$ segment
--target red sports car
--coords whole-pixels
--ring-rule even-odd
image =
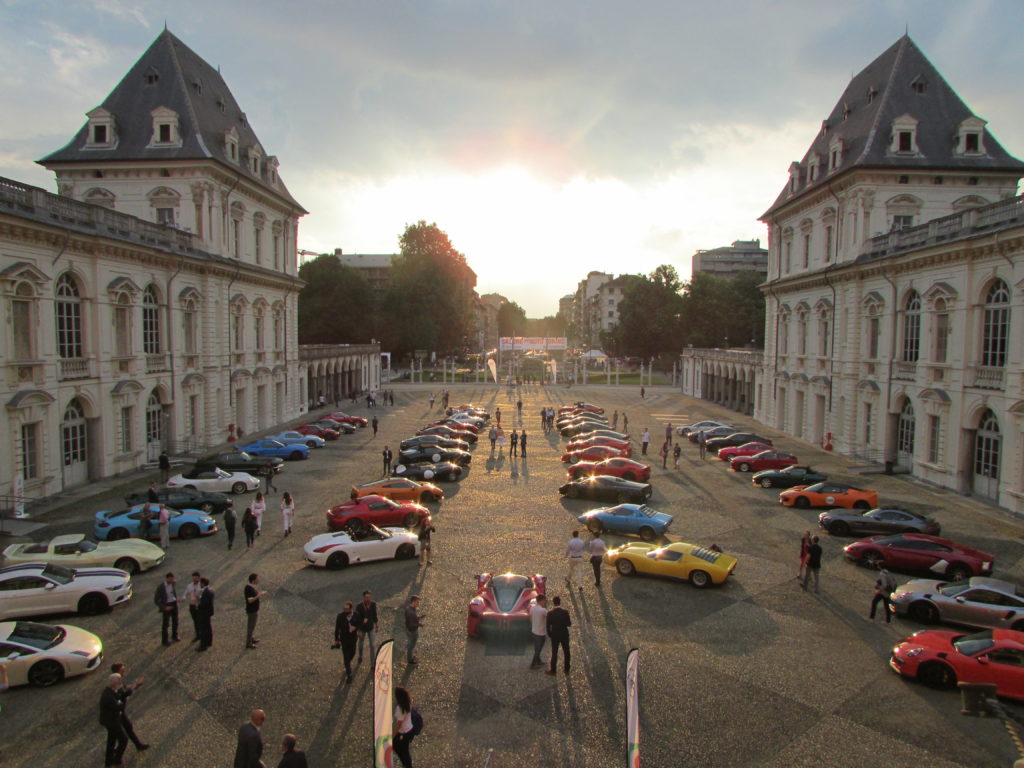
[[[295,431],[300,432],[301,434],[319,437],[325,440],[338,440],[341,434],[336,430],[314,424],[307,424],[296,428]]]
[[[466,634],[470,637],[480,637],[486,634],[505,634],[515,631],[527,635],[530,631],[529,609],[536,603],[536,597],[545,593],[546,578],[538,573],[530,576],[508,573],[499,575],[481,574],[477,576],[476,594],[469,603]]]
[[[894,535],[880,535],[868,537],[847,545],[844,549],[845,556],[850,560],[875,568],[885,567],[896,570],[928,572],[936,577],[956,581],[976,576],[991,575],[994,565],[994,555],[952,541],[927,534],[903,533]]]
[[[631,448],[627,446],[625,449],[614,448],[610,446],[597,445],[577,451],[568,452],[563,455],[561,459],[563,463],[570,463],[574,464],[580,461],[602,461],[604,459],[631,455]]]
[[[741,472],[755,472],[772,469],[779,469],[798,464],[798,459],[794,455],[773,450],[766,450],[751,456],[736,456],[730,462],[730,469]]]
[[[348,423],[364,428],[368,426],[368,420],[362,417],[352,416],[340,411],[334,412],[325,417],[326,418],[343,423]]]
[[[459,421],[454,419],[446,419],[429,425],[427,426],[448,426],[453,429],[460,431],[466,431],[479,435],[480,427],[472,423]]]
[[[1024,633],[1006,629],[991,629],[969,634],[938,630],[922,630],[902,640],[892,649],[890,667],[902,676],[915,679],[934,688],[956,688],[958,682],[995,684],[997,695],[1024,701],[1024,665],[1020,664],[1024,656]]]
[[[582,461],[573,465],[567,470],[570,477],[577,478],[589,475],[607,475],[619,477],[626,480],[645,483],[650,481],[651,467],[630,458],[620,457],[615,457],[596,462]]]
[[[757,441],[752,441],[739,446],[732,446],[720,449],[717,455],[719,459],[730,462],[732,458],[739,456],[751,456],[768,450],[773,446]]]
[[[574,439],[566,445],[565,452],[571,452],[576,451],[599,445],[608,446],[624,450],[631,445],[628,440],[623,440],[606,436],[593,436],[585,439]]]
[[[478,442],[478,435],[472,432],[466,431],[460,431],[444,425],[437,425],[423,428],[416,433],[417,436],[424,435],[436,435],[447,438],[463,440],[471,444]]]
[[[328,528],[332,531],[341,530],[349,526],[360,528],[369,523],[379,527],[398,526],[413,528],[431,514],[425,506],[411,502],[397,502],[379,495],[367,495],[335,506],[328,510],[326,515]]]

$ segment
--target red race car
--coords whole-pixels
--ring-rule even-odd
[[[570,463],[574,464],[580,461],[602,461],[604,459],[631,455],[631,447],[628,446],[624,449],[620,449],[609,446],[597,445],[577,451],[568,452],[563,455],[561,459],[563,463]]]
[[[958,683],[988,683],[996,685],[996,695],[1024,701],[1024,666],[1020,662],[1024,655],[1024,633],[1006,629],[991,629],[969,634],[938,630],[922,630],[902,640],[893,647],[889,666],[900,675],[917,680],[931,687],[956,689]]]
[[[623,450],[631,447],[630,441],[606,436],[595,436],[584,439],[574,439],[566,445],[565,452],[571,452],[581,450],[598,445],[614,447]]]
[[[451,419],[447,419],[433,423],[426,426],[446,426],[457,431],[464,432],[469,432],[476,435],[480,432],[479,427],[473,424]]]
[[[531,576],[508,573],[493,576],[489,573],[477,575],[476,593],[469,603],[467,623],[467,636],[478,637],[516,632],[526,635],[530,633],[529,609],[536,603],[536,597],[545,593],[546,578],[538,573]]]
[[[352,424],[364,428],[368,426],[368,420],[362,417],[352,416],[340,411],[334,412],[323,418],[325,418],[342,423]]]
[[[779,469],[798,464],[798,459],[794,455],[773,450],[766,450],[751,456],[738,456],[733,458],[730,463],[730,469],[741,472],[755,472],[772,469]]]
[[[758,453],[769,450],[772,446],[758,441],[754,441],[738,446],[733,446],[720,449],[718,453],[718,458],[724,461],[728,461],[737,456],[752,456]]]
[[[379,495],[368,495],[334,506],[326,512],[328,529],[332,531],[344,530],[346,527],[361,528],[370,523],[379,527],[398,526],[412,528],[416,526],[431,513],[425,506],[411,502],[396,502]]]
[[[340,435],[339,431],[314,424],[307,424],[296,428],[295,431],[300,432],[301,434],[319,437],[325,440],[335,440],[339,439]]]
[[[947,578],[952,581],[957,581],[975,576],[991,575],[994,565],[994,555],[950,540],[920,533],[903,533],[892,535],[878,535],[865,538],[847,545],[844,549],[845,556],[852,561],[874,568],[886,567],[893,570],[933,573],[935,578]]]
[[[651,467],[630,458],[620,457],[615,457],[596,462],[579,462],[573,465],[567,470],[570,477],[574,479],[589,475],[607,475],[619,477],[626,480],[645,483],[650,481]]]
[[[463,440],[471,444],[478,442],[478,435],[469,431],[460,431],[444,425],[427,426],[419,431],[415,435],[435,435],[446,438]]]

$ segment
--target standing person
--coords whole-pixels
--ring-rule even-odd
[[[498,450],[499,454],[503,453],[505,441],[505,433],[503,429],[499,428],[498,431]]]
[[[429,396],[429,407],[431,411],[434,409],[435,401],[435,396],[434,392],[431,392]]]
[[[680,462],[681,452],[681,447],[678,440],[673,447],[673,451],[674,469],[678,471]]]
[[[706,455],[706,449],[707,437],[706,433],[702,430],[698,436],[699,454],[701,459],[704,460]]]
[[[357,636],[356,618],[351,600],[346,601],[341,612],[336,617],[333,648],[341,648],[343,652],[344,664],[346,675],[346,684],[351,683],[353,678],[352,661],[355,656],[358,637]]]
[[[276,493],[278,489],[273,480],[276,471],[272,465],[267,465],[260,473],[265,481],[265,488],[264,492],[268,495],[272,492]]]
[[[260,606],[260,599],[266,596],[267,592],[257,589],[259,578],[258,573],[249,573],[248,582],[244,588],[245,611],[247,620],[246,643],[246,649],[255,649],[259,641],[253,635],[258,621]]]
[[[534,655],[530,666],[530,670],[542,668],[544,664],[541,657],[547,634],[547,620],[546,595],[541,594],[536,597],[536,601],[530,608],[529,613],[532,637],[534,645]]]
[[[591,541],[588,543],[587,548],[590,554],[590,563],[593,570],[596,588],[601,586],[601,572],[604,556],[607,551],[607,545],[600,537],[599,532],[593,532]]]
[[[514,429],[510,439],[510,449],[509,456],[512,457],[518,455],[518,449],[519,437],[517,431]]]
[[[618,412],[616,409],[613,413],[611,430],[617,430],[618,416]]]
[[[490,428],[488,433],[488,437],[490,441],[491,449],[492,454],[495,450],[495,446],[498,436],[498,430],[495,425],[492,424]]]
[[[547,630],[552,645],[550,667],[545,674],[556,675],[557,668],[558,650],[560,645],[564,653],[564,673],[568,676],[570,669],[569,627],[573,624],[567,611],[561,607],[561,599],[557,595],[553,599],[553,606],[546,616]]]
[[[432,518],[429,514],[422,522],[418,536],[420,544],[420,554],[419,565],[432,565],[431,552],[431,534],[437,530],[432,523]]]
[[[122,676],[122,685],[117,693],[122,702],[121,709],[122,724],[127,737],[133,744],[138,752],[144,751],[150,748],[150,745],[141,741],[134,732],[133,725],[126,711],[127,699],[144,683],[144,678],[139,677],[130,685],[123,684],[127,677],[127,665],[122,662],[115,662],[111,667],[111,672]]]
[[[405,625],[407,636],[407,664],[417,664],[418,660],[413,653],[418,640],[418,633],[419,629],[424,623],[424,615],[418,613],[418,608],[420,603],[420,599],[418,595],[412,595],[405,610]]]
[[[405,768],[412,768],[412,761],[410,753],[410,745],[413,737],[412,706],[411,696],[405,688],[397,686],[394,690],[395,707],[394,711],[393,750]]]
[[[807,589],[809,578],[813,575],[816,595],[820,591],[819,586],[819,575],[821,564],[822,549],[819,544],[819,537],[815,535],[811,537],[811,542],[808,548],[808,558],[803,580],[801,585],[803,589]]]
[[[193,624],[194,632],[194,636],[190,643],[198,642],[200,638],[199,607],[199,603],[202,590],[200,583],[201,574],[197,570],[191,574],[191,582],[185,587],[185,598],[188,604],[189,613]]]
[[[807,566],[808,552],[811,542],[811,532],[806,530],[801,538],[799,554],[799,561],[798,572],[796,577],[798,581],[802,580]]]
[[[375,437],[377,436],[379,423],[376,415],[374,415],[371,421],[371,424],[373,432],[373,436]]]
[[[896,580],[888,570],[884,567],[880,570],[878,578],[875,583],[875,590],[871,605],[869,618],[874,621],[876,608],[878,603],[882,601],[884,610],[886,623],[891,623],[891,615],[893,611],[890,595],[897,587]]]
[[[158,459],[158,466],[160,471],[161,483],[166,484],[170,476],[171,465],[169,457],[166,451],[162,451]]]
[[[667,459],[669,452],[668,442],[664,442],[659,452],[662,459],[662,465],[663,469],[667,469]]]
[[[285,491],[280,506],[282,517],[284,536],[290,535],[292,528],[292,524],[295,511],[295,505],[294,500],[289,491]]]
[[[251,507],[247,507],[243,515],[241,523],[244,533],[245,531],[247,548],[251,548],[254,543],[257,530],[257,524],[256,519],[252,511]]]
[[[649,445],[651,438],[649,430],[645,427],[642,433],[641,439],[642,449],[642,455],[647,455]]]
[[[267,508],[266,500],[262,492],[258,490],[250,507],[256,523],[256,537],[261,535],[263,517]]]
[[[123,766],[123,755],[127,746],[128,738],[123,725],[123,716],[124,702],[118,694],[124,682],[121,675],[114,673],[108,676],[108,682],[100,697],[100,723],[107,729],[107,738],[105,754],[105,766]]]
[[[527,446],[527,434],[525,430],[523,430],[520,435],[520,440],[519,438],[520,446],[521,456],[525,458],[527,454],[526,450]]]
[[[641,398],[644,399],[645,397],[645,387],[643,386],[641,386],[640,390]]]
[[[665,442],[671,445],[673,440],[673,431],[672,427],[671,422],[668,422],[665,427]]]
[[[363,600],[355,607],[355,621],[353,622],[359,631],[358,651],[358,663],[362,663],[364,640],[369,636],[371,662],[375,664],[375,658],[377,649],[376,636],[376,628],[378,621],[377,605],[372,599],[372,592],[366,589],[363,593]]]
[[[210,580],[203,576],[200,580],[201,591],[198,612],[200,629],[199,652],[205,651],[212,646],[213,635],[212,620],[214,613],[214,592],[210,587]]]
[[[159,504],[159,498],[156,487],[156,483],[151,483],[147,491],[147,502],[154,504]]]
[[[157,586],[154,595],[154,602],[162,616],[161,636],[163,646],[171,645],[168,632],[169,627],[174,641],[178,641],[178,605],[179,599],[177,595],[174,574],[169,571],[165,576],[165,581]]]
[[[289,733],[284,735],[281,747],[282,756],[277,768],[308,768],[308,763],[304,751],[296,748],[297,743],[297,739],[294,735]]]
[[[260,709],[254,709],[250,714],[250,721],[242,725],[238,731],[236,751],[233,764],[234,768],[266,768],[261,760],[263,745],[261,727],[265,720],[265,712]]]
[[[518,399],[516,403],[517,411],[517,415],[521,423],[522,417],[522,412],[523,404],[521,399]]]
[[[628,416],[624,411],[622,415],[623,421],[623,433],[628,433]]]
[[[388,445],[385,446],[382,452],[383,468],[383,476],[388,478],[391,474],[391,471],[393,458],[393,454]]]
[[[585,544],[579,536],[579,532],[575,529],[572,533],[572,537],[568,543],[565,554],[568,564],[566,582],[567,586],[571,588],[574,582],[578,585],[581,592],[583,588],[581,580],[580,570],[585,549]]]
[[[143,540],[148,541],[151,534],[151,529],[152,513],[150,509],[150,504],[145,504],[141,509],[139,517],[139,535]]]
[[[169,546],[169,533],[170,511],[166,505],[161,504],[159,508],[159,519],[160,541],[160,545],[165,551]]]
[[[237,517],[232,506],[228,506],[225,510],[223,518],[227,537],[228,549],[232,549],[235,537]]]
[[[540,425],[543,432],[547,433],[547,408],[543,406],[540,410]]]
[[[495,414],[496,422],[497,426],[500,427],[501,423],[501,409],[499,406],[496,410]]]

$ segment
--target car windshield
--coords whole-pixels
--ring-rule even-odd
[[[86,539],[77,542],[77,547],[79,551],[83,553],[87,552],[91,552],[97,549],[97,544],[93,541]]]
[[[509,612],[514,608],[523,590],[533,587],[532,579],[525,576],[510,574],[492,577],[491,582],[492,589],[498,609],[503,612]]]
[[[994,643],[991,630],[987,630],[963,636],[953,641],[953,645],[957,651],[964,655],[973,656],[986,650],[994,646]]]
[[[972,588],[968,580],[950,583],[945,583],[938,585],[937,590],[946,597],[954,597]]]
[[[42,650],[49,650],[62,642],[66,635],[66,631],[62,627],[30,622],[17,622],[13,631],[9,637],[9,641],[33,647]]]
[[[73,569],[57,565],[49,564],[42,570],[42,575],[62,584],[66,584],[74,580],[75,576],[75,572]]]
[[[215,471],[216,477],[223,479],[228,479],[232,475],[222,469],[218,468]]]

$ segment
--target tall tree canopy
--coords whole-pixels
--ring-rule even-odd
[[[681,348],[679,342],[683,309],[682,298],[679,293],[680,281],[675,268],[670,265],[661,265],[647,276],[629,276],[623,288],[623,297],[618,306],[620,324],[603,338],[611,354],[645,357],[656,357],[666,354],[678,354]]]
[[[498,332],[500,336],[505,336],[524,335],[526,332],[527,320],[525,311],[516,302],[507,301],[500,306],[497,313],[497,318]]]
[[[758,286],[764,278],[756,271],[746,271],[732,278],[715,277],[706,273],[697,273],[684,288],[683,345],[698,347],[751,346],[762,347],[764,338],[765,306],[764,297]]]
[[[358,270],[340,263],[336,255],[326,254],[301,264],[298,276],[307,283],[298,295],[298,340],[304,344],[367,343],[374,337],[374,297],[366,277]]]

